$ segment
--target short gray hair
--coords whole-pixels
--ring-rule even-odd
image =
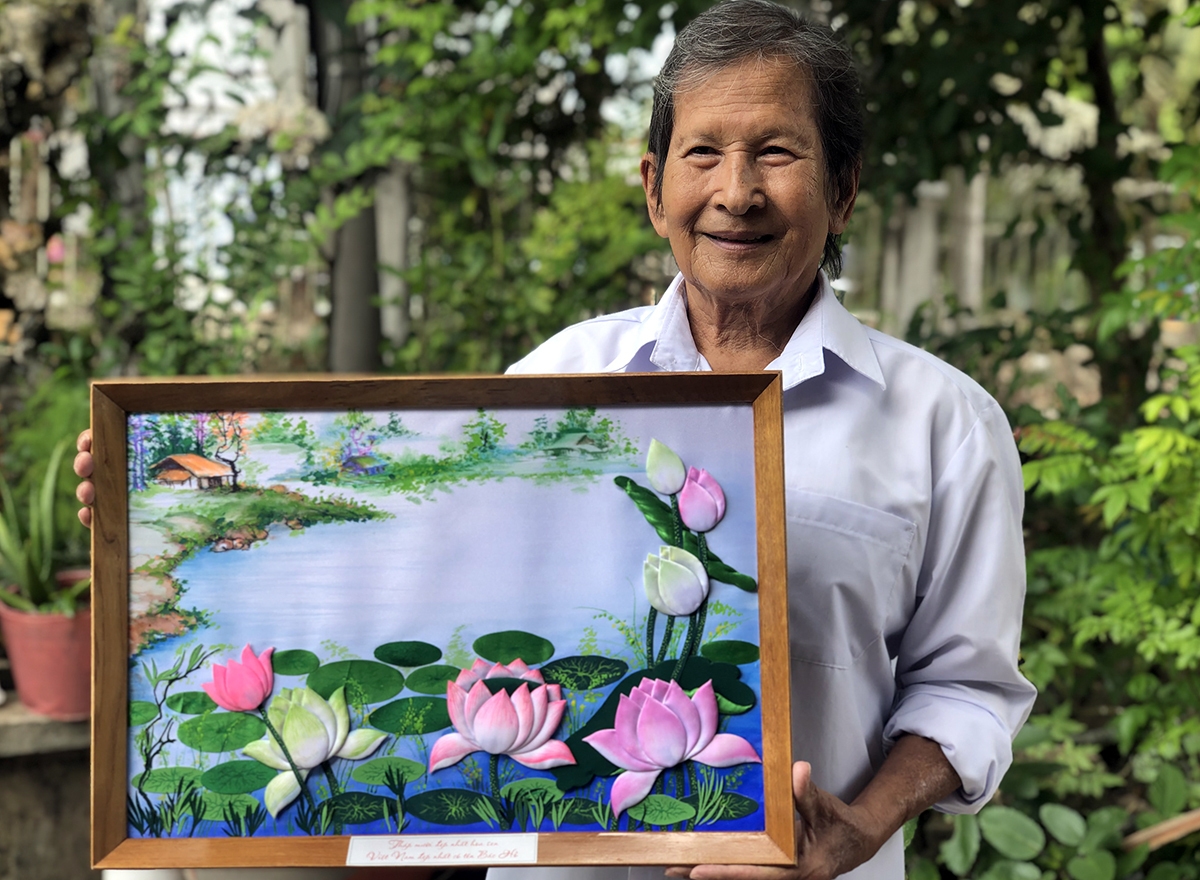
[[[783,60],[809,75],[816,100],[816,122],[823,148],[826,179],[831,204],[840,204],[852,194],[861,164],[866,139],[860,80],[852,53],[827,27],[809,21],[795,11],[766,0],[725,0],[698,16],[680,32],[654,84],[654,98],[647,148],[656,161],[652,192],[661,205],[663,167],[673,133],[676,95],[702,83],[708,76],[747,60]],[[821,266],[834,278],[842,271],[839,235],[827,235]]]

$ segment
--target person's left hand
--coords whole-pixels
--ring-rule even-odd
[[[887,838],[887,832],[864,806],[849,805],[835,796],[816,787],[811,781],[811,767],[806,761],[793,764],[793,791],[796,808],[800,815],[796,823],[798,863],[794,868],[762,867],[739,865],[703,865],[691,867],[671,867],[666,872],[667,876],[695,880],[830,880],[862,864],[875,854]]]

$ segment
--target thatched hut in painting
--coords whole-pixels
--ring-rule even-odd
[[[231,467],[223,462],[215,461],[197,454],[174,454],[166,457],[151,466],[151,477],[157,484],[179,488],[191,488],[208,489],[233,484],[234,475]]]

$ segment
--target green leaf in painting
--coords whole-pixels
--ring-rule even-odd
[[[198,715],[216,710],[218,707],[208,694],[202,691],[194,691],[190,692],[182,692],[170,695],[166,701],[166,706],[176,712],[188,715]]]
[[[590,690],[603,687],[620,680],[628,672],[628,664],[621,660],[597,655],[564,657],[546,664],[539,669],[547,683],[558,684],[570,690]]]
[[[696,815],[696,808],[684,800],[680,800],[666,795],[651,794],[644,800],[628,809],[628,816],[649,826],[664,826],[687,821]]]
[[[225,795],[214,792],[205,792],[203,796],[203,820],[218,822],[224,821],[228,811],[236,814],[240,814],[260,808],[259,800],[248,794]]]
[[[1097,851],[1079,854],[1070,859],[1066,866],[1067,873],[1075,880],[1115,880],[1116,874],[1116,860],[1112,853],[1106,850]]]
[[[541,777],[530,777],[507,784],[502,788],[501,793],[505,798],[516,799],[529,796],[548,801],[562,801],[563,795],[553,780]]]
[[[361,825],[381,820],[390,806],[394,804],[393,799],[361,792],[345,792],[330,798],[327,802],[332,806],[335,820],[348,825]]]
[[[169,767],[153,769],[148,773],[143,773],[135,775],[132,780],[133,787],[149,793],[169,794],[179,790],[181,785],[196,785],[200,783],[201,771],[197,769],[188,767]]]
[[[472,646],[475,653],[484,659],[494,663],[508,664],[519,658],[528,665],[536,665],[548,660],[554,653],[554,645],[549,641],[532,633],[516,630],[509,630],[487,634],[476,639]]]
[[[433,695],[445,695],[447,691],[447,683],[455,680],[461,671],[458,667],[447,665],[434,665],[423,667],[412,672],[406,680],[406,686],[411,690],[419,693]]]
[[[306,675],[316,670],[321,665],[318,656],[313,652],[301,649],[279,651],[272,656],[272,668],[275,674],[292,676],[299,675]]]
[[[979,815],[979,823],[983,838],[1005,858],[1020,861],[1032,859],[1040,853],[1045,845],[1045,833],[1037,822],[1014,808],[996,805],[983,808]]]
[[[437,647],[424,641],[401,641],[384,644],[375,649],[374,655],[376,659],[394,666],[409,667],[415,667],[435,663],[442,658],[442,651]]]
[[[478,792],[461,789],[434,789],[414,795],[406,799],[405,806],[408,812],[427,822],[442,825],[464,825],[479,822],[480,817],[475,808],[476,803],[486,798]]]
[[[155,718],[159,714],[159,709],[155,703],[147,701],[131,701],[129,705],[129,723],[131,727],[136,727],[147,723]]]
[[[449,727],[451,723],[445,698],[432,697],[416,697],[397,700],[380,707],[370,714],[367,722],[373,727],[393,734],[405,736],[426,734]]]
[[[1066,846],[1075,847],[1082,843],[1087,831],[1086,821],[1082,815],[1075,810],[1062,804],[1052,803],[1042,804],[1039,810],[1039,818],[1044,826],[1055,839]]]
[[[730,639],[713,641],[702,646],[700,652],[702,656],[715,662],[722,662],[737,665],[743,665],[755,662],[759,659],[760,654],[758,646],[748,642]]]
[[[216,753],[236,750],[263,736],[266,729],[261,719],[246,714],[232,713],[211,713],[200,715],[182,723],[178,728],[178,739],[185,745],[198,751]]]
[[[1147,798],[1152,806],[1166,819],[1179,813],[1186,805],[1188,790],[1188,782],[1180,770],[1172,764],[1163,764],[1157,776],[1147,789]]]
[[[277,771],[255,760],[240,760],[222,763],[206,771],[200,778],[200,782],[206,789],[221,794],[247,794],[263,788],[276,776]]]
[[[566,799],[567,808],[562,824],[577,825],[598,825],[597,816],[604,813],[605,805],[590,799],[578,797]]]
[[[751,798],[731,792],[721,792],[716,805],[708,807],[707,818],[699,824],[710,824],[722,821],[730,821],[744,818],[754,814],[759,808],[759,803]],[[692,794],[682,799],[694,808],[698,808],[699,801],[698,795]]]
[[[379,662],[360,660],[345,660],[322,665],[307,677],[307,685],[328,701],[337,688],[344,686],[347,702],[354,706],[363,706],[388,700],[400,692],[404,686],[404,676],[392,667]]]
[[[979,853],[981,837],[978,819],[973,815],[964,814],[953,816],[954,830],[951,838],[940,845],[939,852],[942,861],[951,872],[960,877],[965,877],[971,869]]]
[[[406,783],[410,783],[422,777],[426,771],[424,765],[415,761],[398,757],[385,757],[368,761],[355,767],[351,775],[354,780],[366,785],[381,786],[386,784],[389,774],[399,774]]]

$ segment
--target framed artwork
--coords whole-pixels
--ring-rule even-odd
[[[98,381],[91,387],[97,502],[94,513],[93,863],[100,868],[381,864],[794,864],[780,382],[776,373],[516,377]]]

